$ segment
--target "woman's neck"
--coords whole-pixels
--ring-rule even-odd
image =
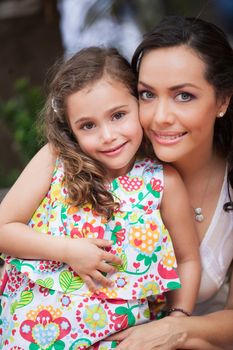
[[[187,184],[196,178],[200,177],[205,176],[209,173],[209,169],[211,168],[215,169],[215,165],[220,161],[221,157],[218,156],[214,150],[213,147],[209,147],[209,148],[204,151],[205,150],[200,150],[199,152],[195,152],[195,154],[189,154],[189,156],[182,159],[178,161],[173,163],[173,165],[177,170],[180,174],[185,184]]]
[[[223,157],[212,151],[197,157],[191,155],[189,159],[185,159],[172,165],[174,165],[182,177],[188,193],[190,201],[190,206],[192,210],[193,216],[195,218],[196,228],[201,242],[208,229],[215,211],[219,198],[225,173],[226,161]],[[197,208],[199,212],[196,212]]]

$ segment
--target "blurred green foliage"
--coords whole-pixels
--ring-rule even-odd
[[[39,136],[40,136],[37,130],[36,123],[38,113],[42,107],[44,102],[44,97],[41,88],[36,86],[31,86],[29,79],[25,78],[21,78],[15,82],[13,90],[13,96],[5,101],[0,101],[0,113],[1,119],[9,131],[12,137],[12,150],[16,150],[20,157],[19,161],[22,165],[23,168],[29,160],[30,160],[40,147]],[[22,170],[13,166],[9,173],[4,174],[4,161],[0,168],[0,187],[4,187],[11,186]],[[8,150],[10,155],[11,150]]]

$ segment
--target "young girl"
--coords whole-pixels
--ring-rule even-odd
[[[58,349],[83,349],[95,345],[95,349],[110,349],[115,346],[112,342],[100,341],[109,335],[127,327],[146,322],[150,319],[147,297],[155,296],[158,305],[162,299],[161,294],[170,290],[168,297],[171,316],[188,316],[193,308],[199,284],[199,262],[197,241],[186,192],[178,174],[174,169],[147,158],[141,157],[143,133],[139,121],[135,78],[127,61],[113,49],[89,48],[81,51],[61,65],[51,84],[49,96],[44,111],[46,132],[49,143],[31,161],[1,204],[0,213],[0,251],[4,252],[9,267],[3,281],[1,304],[1,349],[47,350]],[[178,266],[178,274],[171,238],[175,249]]]

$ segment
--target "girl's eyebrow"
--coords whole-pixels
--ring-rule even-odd
[[[118,110],[122,108],[126,108],[128,105],[126,104],[122,104],[124,105],[118,105],[113,107],[108,110],[106,110],[106,113],[111,113],[109,114],[113,113]],[[74,123],[74,124],[81,123],[87,121],[88,121],[94,117],[92,116],[85,116],[78,118]]]
[[[182,89],[188,87],[192,87],[196,89],[201,90],[201,88],[193,84],[189,83],[184,83],[180,84],[169,87],[169,90],[173,91],[176,90]],[[140,82],[139,80],[138,85],[142,85],[144,88],[148,89],[153,90],[154,88],[147,84],[141,81]]]

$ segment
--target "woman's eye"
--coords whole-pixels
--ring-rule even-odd
[[[85,130],[89,130],[93,128],[94,128],[94,123],[90,122],[86,123],[81,126],[81,129]]]
[[[142,91],[140,92],[139,90],[139,95],[140,99],[144,100],[148,100],[154,98],[154,94],[152,92],[148,91]]]
[[[116,119],[114,120],[118,120],[122,118],[125,114],[126,113],[120,112],[116,112],[118,113],[114,113],[113,116],[113,120]]]
[[[181,102],[187,102],[193,99],[195,97],[191,94],[186,92],[181,92],[183,93],[178,93],[180,94],[176,95],[176,99]]]

